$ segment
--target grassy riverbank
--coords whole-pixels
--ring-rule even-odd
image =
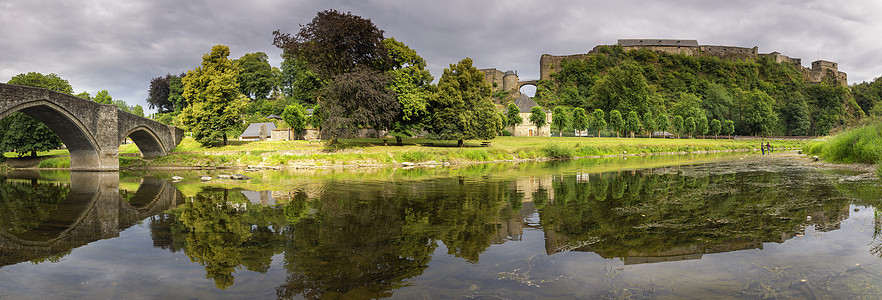
[[[349,139],[335,145],[311,141],[257,141],[253,142],[231,141],[230,145],[207,148],[200,145],[190,138],[185,138],[172,154],[149,161],[140,158],[135,144],[127,144],[120,147],[120,166],[124,168],[243,167],[252,165],[275,166],[289,168],[327,168],[372,167],[395,165],[405,162],[420,163],[436,162],[441,163],[466,163],[516,161],[555,158],[591,157],[669,153],[695,153],[721,151],[757,150],[761,141],[694,139],[546,137],[499,137],[490,141],[490,146],[482,146],[480,141],[467,141],[464,147],[456,147],[456,141],[435,141],[423,139],[405,139],[402,146],[394,145],[395,139]],[[804,141],[783,141],[772,140],[768,141],[777,149],[804,147]],[[63,153],[54,152],[55,157],[45,163],[41,163],[41,167],[64,167],[66,158]]]
[[[829,162],[840,163],[877,164],[876,175],[882,178],[882,144],[882,121],[878,120],[870,124],[850,129],[829,137],[824,138],[811,141],[803,147],[803,151],[810,155],[816,155]]]

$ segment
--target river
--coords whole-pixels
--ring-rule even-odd
[[[404,169],[277,171],[245,173],[253,179],[241,181],[216,178],[202,183],[198,175],[219,175],[222,171],[155,171],[147,173],[14,172],[0,175],[0,299],[86,298],[169,299],[255,298],[260,299],[366,299],[377,298],[410,299],[562,299],[803,298],[808,299],[877,298],[882,292],[882,188],[877,178],[857,171],[819,169],[791,156],[773,157],[742,153],[729,154],[589,159],[553,162]],[[180,182],[171,182],[173,174],[188,178]]]

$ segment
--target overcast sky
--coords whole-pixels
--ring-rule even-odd
[[[776,51],[788,56],[801,58],[805,66],[817,59],[839,62],[840,71],[848,72],[849,84],[872,80],[882,74],[882,1],[809,0],[780,1],[768,0],[743,1],[679,0],[632,1],[517,1],[447,0],[443,1],[367,0],[323,0],[181,1],[177,0],[137,1],[78,1],[0,0],[0,83],[18,74],[30,72],[55,73],[70,82],[76,93],[86,91],[93,95],[104,88],[116,99],[147,107],[145,99],[151,78],[171,73],[176,74],[195,68],[213,45],[224,44],[231,48],[232,58],[259,51],[267,53],[273,66],[279,67],[281,51],[272,45],[272,30],[295,33],[321,10],[334,9],[371,19],[385,34],[407,44],[427,60],[430,70],[437,80],[443,68],[466,57],[472,58],[476,67],[518,71],[521,79],[538,79],[540,54],[560,55],[584,53],[599,44],[614,44],[618,38],[696,39],[700,44],[758,47],[761,54]]]

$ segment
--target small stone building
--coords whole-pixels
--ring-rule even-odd
[[[275,124],[270,122],[271,123],[254,123],[250,124],[243,133],[239,136],[239,140],[248,140],[252,141],[261,140],[266,140],[272,137],[272,131],[276,128]]]
[[[532,108],[539,105],[528,96],[522,93],[520,97],[515,100],[514,104],[518,107],[520,117],[524,120],[521,124],[513,126],[515,128],[510,128],[513,136],[529,136],[550,137],[551,135],[550,123],[552,116],[551,111],[543,109],[546,114],[546,123],[537,130],[537,127],[529,121]]]

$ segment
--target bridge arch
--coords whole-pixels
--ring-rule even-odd
[[[169,154],[162,145],[162,143],[158,135],[153,130],[146,126],[138,126],[133,128],[123,136],[123,139],[128,136],[135,143],[144,158],[148,159],[152,159]]]
[[[0,112],[0,119],[5,118],[15,112],[21,112],[43,123],[48,127],[60,138],[71,154],[71,166],[80,165],[84,162],[94,161],[99,159],[98,154],[99,144],[83,122],[66,109],[46,99],[39,99],[19,103]]]

